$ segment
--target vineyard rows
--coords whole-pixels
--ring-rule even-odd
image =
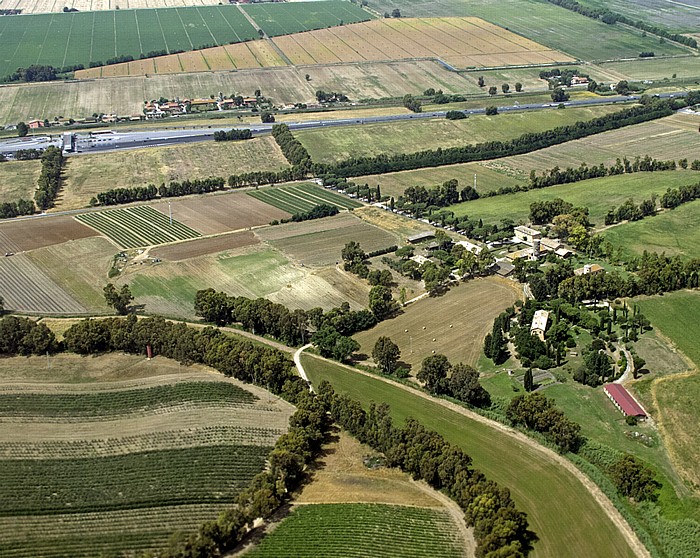
[[[271,447],[224,445],[158,451],[107,457],[76,459],[0,460],[0,468],[3,472],[3,481],[0,485],[0,515],[9,516],[52,513],[102,511],[200,503],[233,502],[238,494],[263,467]]]
[[[317,558],[345,557],[402,558],[454,558],[464,556],[463,543],[457,534],[456,528],[447,511],[440,510],[376,504],[317,504],[299,506],[270,534],[262,540],[261,544],[249,554],[250,558],[278,558],[306,556]]]
[[[235,406],[254,404],[259,399],[254,395],[233,384],[224,382],[183,382],[179,383],[138,389],[115,391],[103,391],[91,393],[0,393],[0,416],[17,418],[37,416],[46,417],[99,417],[129,414],[150,411],[183,403],[222,403]]]
[[[133,436],[95,439],[91,440],[49,440],[38,442],[0,442],[0,459],[73,459],[122,455],[177,448],[190,448],[206,446],[233,445],[273,446],[277,438],[283,434],[285,430],[262,427],[243,427],[226,425],[180,430],[172,430]]]
[[[172,224],[167,216],[149,206],[137,206],[128,208],[86,213],[75,216],[77,220],[94,228],[108,237],[124,248],[133,248],[161,244],[200,237],[200,233],[173,219]]]
[[[361,207],[361,203],[332,192],[322,189],[310,184],[296,185],[261,189],[249,192],[251,196],[289,213],[294,214],[307,211],[320,204],[332,205],[341,210],[351,209]]]

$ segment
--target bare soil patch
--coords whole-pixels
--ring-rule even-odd
[[[0,253],[26,251],[88,237],[99,236],[96,231],[76,221],[70,216],[44,216],[29,219],[11,220],[0,222]]]
[[[273,207],[241,192],[192,197],[186,199],[171,201],[173,217],[182,223],[199,231],[204,235],[218,234],[257,226],[266,225],[271,221],[290,217],[289,213]],[[152,206],[167,215],[168,211],[168,204],[163,201]]]
[[[200,256],[221,252],[232,249],[258,244],[260,241],[252,231],[242,231],[244,232],[231,233],[209,238],[200,239],[159,247],[154,249],[149,252],[152,256],[166,260],[175,261],[179,261]]]

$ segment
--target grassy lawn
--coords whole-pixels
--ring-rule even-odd
[[[41,169],[41,165],[40,161],[7,161],[0,163],[0,203],[17,201],[19,199],[33,199],[34,194]]]
[[[64,210],[85,207],[93,196],[110,188],[144,186],[151,183],[157,186],[164,182],[218,176],[226,179],[229,175],[250,171],[279,170],[288,165],[272,137],[264,137],[238,142],[202,142],[177,146],[159,147],[103,154],[89,154],[70,158],[66,166],[64,187],[58,198],[57,209]]]
[[[329,380],[337,391],[358,399],[366,406],[372,401],[386,402],[391,406],[394,419],[400,422],[411,416],[465,450],[474,460],[474,464],[490,478],[509,488],[519,508],[526,512],[531,526],[540,538],[531,556],[539,558],[545,556],[558,557],[570,555],[572,547],[581,555],[607,557],[633,555],[621,535],[606,518],[599,506],[577,480],[534,450],[519,443],[495,429],[467,418],[436,403],[427,401],[401,389],[305,354],[301,359],[314,385],[324,379]]]
[[[695,258],[700,257],[700,229],[696,226],[700,215],[700,201],[693,201],[661,214],[654,217],[631,223],[625,223],[614,227],[605,232],[605,238],[628,253],[639,254],[645,251],[664,252],[670,256],[680,255],[686,257]],[[664,191],[660,188],[658,194]]]
[[[611,26],[548,3],[536,0],[509,0],[497,3],[487,0],[476,0],[467,3],[456,0],[437,0],[433,2],[421,2],[417,0],[381,0],[372,6],[381,13],[390,12],[395,8],[399,8],[403,17],[461,16],[472,16],[479,17],[547,46],[585,60],[607,59],[621,57],[637,57],[640,51],[653,51],[658,55],[683,53],[687,51],[668,43],[660,44],[654,37],[643,37],[641,31],[625,29],[617,25]]]
[[[580,121],[585,121],[621,110],[616,106],[601,106],[592,108],[559,110],[555,109],[530,113],[525,112],[492,116],[479,115],[458,121],[442,119],[359,125],[350,127],[300,131],[294,135],[307,149],[315,162],[331,162],[352,157],[407,153],[440,147],[444,148],[489,141],[507,140],[518,137],[525,133],[542,131]]]
[[[577,206],[588,206],[591,222],[602,227],[605,216],[609,209],[620,205],[630,198],[639,203],[653,193],[661,195],[669,188],[675,188],[684,184],[691,184],[697,180],[698,175],[689,171],[665,171],[650,173],[638,173],[600,178],[512,194],[479,199],[458,204],[450,207],[457,215],[467,215],[471,218],[477,219],[481,218],[486,223],[498,223],[501,219],[510,218],[516,221],[528,222],[530,204],[535,201],[549,200],[560,198]],[[634,224],[644,225],[664,216],[657,216]],[[693,205],[688,203],[680,209]]]

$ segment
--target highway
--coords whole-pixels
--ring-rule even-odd
[[[168,129],[124,132],[99,130],[91,132],[76,132],[76,152],[69,155],[118,151],[181,144],[213,140],[214,132],[230,130],[232,126],[226,127],[194,127],[177,130]],[[445,117],[446,111],[430,111],[432,112],[410,113],[342,119],[286,122],[290,129],[295,130],[391,122]],[[640,97],[635,95],[576,100],[559,103],[516,104],[497,107],[500,113],[554,109],[561,104],[567,107],[577,107],[636,102]],[[62,147],[63,143],[62,134],[53,135],[30,136],[0,141],[0,153],[11,156],[20,149],[44,149],[50,145]],[[254,124],[235,128],[249,128],[255,136],[269,133],[273,124]],[[461,111],[468,115],[485,114],[485,108],[476,108]],[[671,98],[677,96],[684,96],[685,92],[660,94],[660,98]]]

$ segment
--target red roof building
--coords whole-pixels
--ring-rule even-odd
[[[604,391],[618,409],[626,416],[634,416],[640,418],[646,418],[647,416],[646,412],[626,389],[622,385],[611,383],[604,386]]]

